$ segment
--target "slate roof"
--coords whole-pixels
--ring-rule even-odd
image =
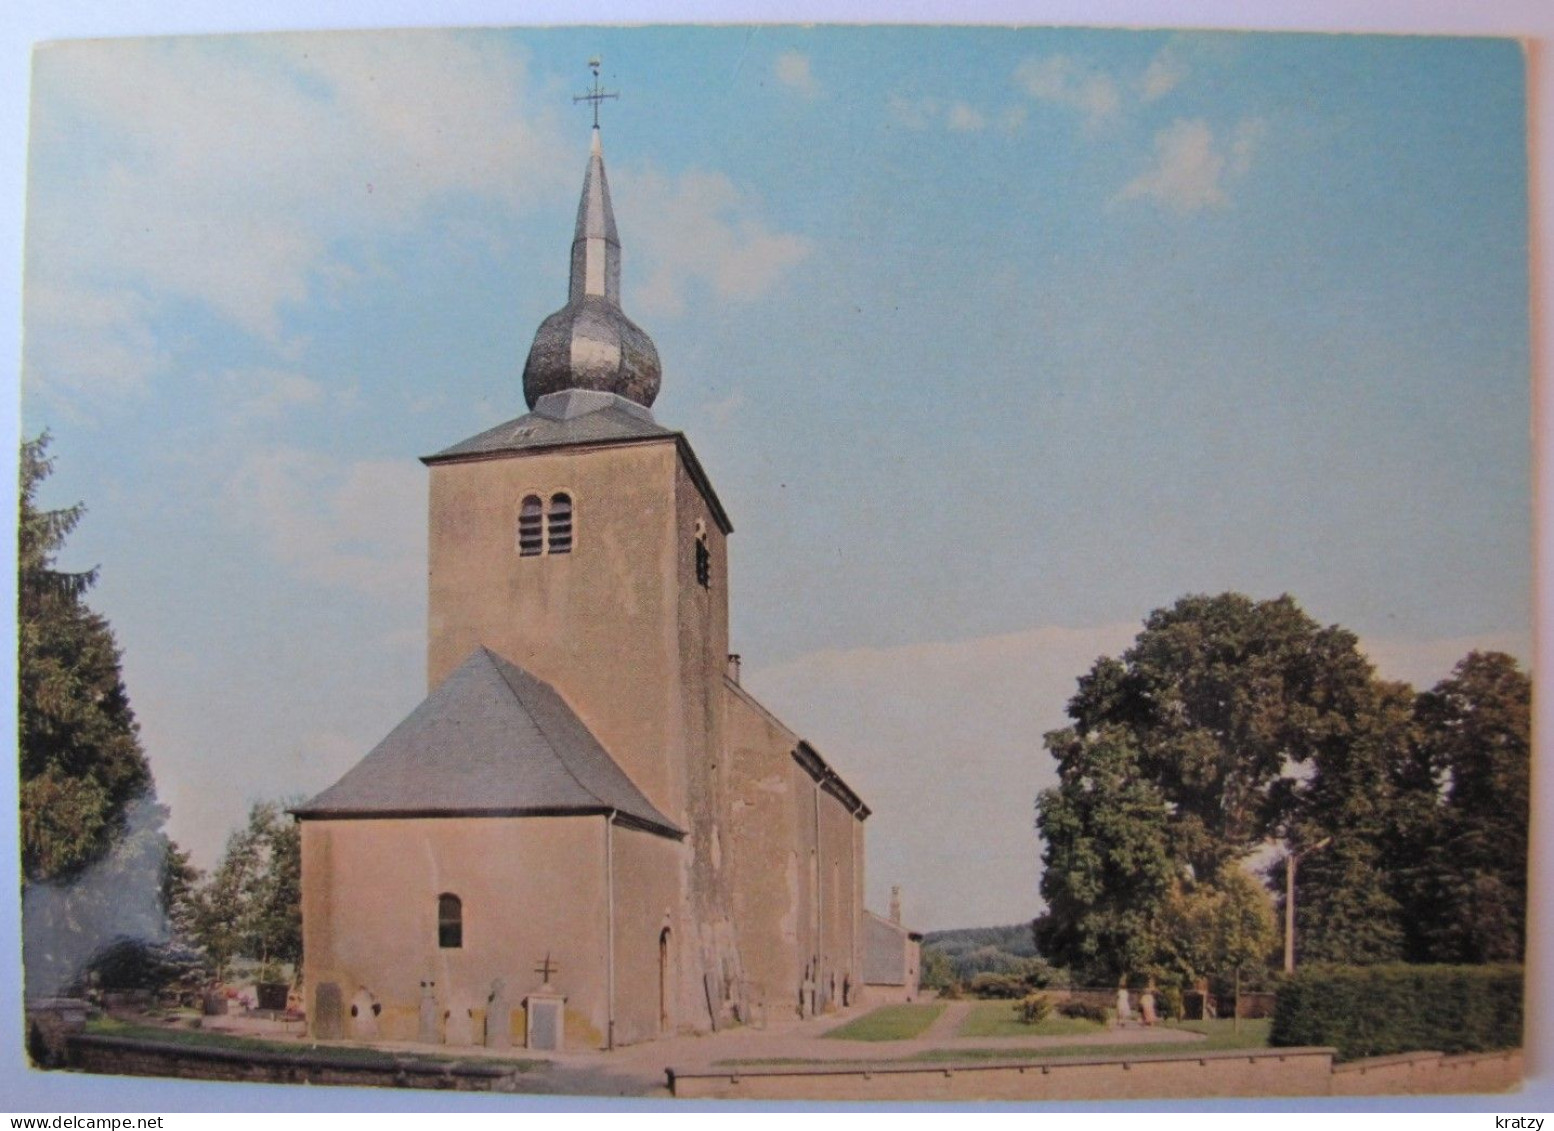
[[[478,649],[357,765],[332,786],[292,811],[301,819],[434,816],[530,816],[618,812],[623,821],[669,837],[685,835],[646,798],[552,687],[483,647]]]
[[[708,503],[715,520],[726,535],[732,532],[733,525],[684,435],[657,424],[649,408],[616,394],[596,390],[571,389],[541,396],[531,412],[421,459],[427,465],[485,458],[540,449],[582,445],[642,442],[664,439],[673,440],[688,471]]]
[[[615,394],[585,390],[568,390],[543,396],[531,412],[487,430],[424,459],[428,463],[466,456],[474,456],[547,447],[626,440],[676,437],[677,433],[656,424],[649,409]]]

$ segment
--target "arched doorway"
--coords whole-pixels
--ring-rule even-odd
[[[659,1030],[661,1034],[669,1033],[671,1024],[670,1015],[670,968],[669,957],[671,933],[670,928],[666,927],[660,932],[658,948],[659,996]]]

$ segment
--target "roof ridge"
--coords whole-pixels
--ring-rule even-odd
[[[528,717],[561,766],[583,792],[602,805],[609,805],[612,810],[618,809],[580,779],[561,747],[524,700],[518,689],[514,686],[503,667],[512,666],[515,671],[520,670],[492,652],[484,644],[480,648],[504,684]],[[553,687],[552,691],[569,710],[573,710]]]

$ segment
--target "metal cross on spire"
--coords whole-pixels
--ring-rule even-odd
[[[599,106],[602,101],[608,99],[619,99],[619,93],[605,91],[602,87],[600,81],[601,60],[597,56],[590,59],[588,64],[593,73],[594,81],[592,90],[585,94],[574,96],[574,103],[586,101],[592,103],[593,111],[593,125],[596,130],[599,126]]]

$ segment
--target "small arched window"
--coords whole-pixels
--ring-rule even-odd
[[[537,556],[543,551],[543,526],[542,501],[538,495],[529,495],[522,500],[518,525],[518,543],[520,556]]]
[[[457,895],[445,893],[438,896],[438,942],[441,949],[456,949],[462,947],[462,902]]]
[[[557,493],[551,498],[548,516],[548,552],[552,554],[564,554],[571,552],[573,540],[573,507],[571,497],[564,493]]]

